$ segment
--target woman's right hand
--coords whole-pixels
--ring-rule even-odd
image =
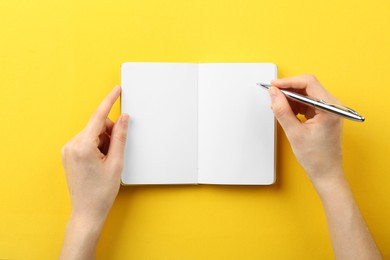
[[[344,177],[342,169],[342,151],[341,144],[342,118],[327,112],[316,110],[312,107],[294,101],[288,100],[284,94],[278,89],[285,89],[325,101],[331,103],[340,104],[342,103],[329,93],[313,75],[301,75],[272,81],[269,91],[272,103],[272,109],[276,118],[285,132],[294,153],[297,159],[306,172],[311,181],[315,186],[324,181],[332,180],[335,178]],[[298,114],[304,115],[307,120],[301,120],[297,118]]]

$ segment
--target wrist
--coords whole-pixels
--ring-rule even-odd
[[[311,181],[315,189],[321,200],[326,200],[330,196],[336,196],[340,193],[345,193],[345,191],[351,191],[347,180],[345,177],[343,169],[340,167],[331,170],[331,171],[317,175],[315,178],[311,178]]]
[[[64,243],[60,255],[60,259],[94,259],[95,255],[96,248],[99,238],[101,232],[104,224],[104,219],[97,221],[80,215],[74,214],[73,211],[66,227]]]
[[[76,235],[79,242],[79,244],[83,245],[88,244],[92,245],[96,247],[101,232],[103,228],[105,219],[95,219],[87,216],[77,215],[72,212],[72,213],[69,219],[66,231]]]

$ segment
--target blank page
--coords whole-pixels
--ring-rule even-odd
[[[270,100],[268,92],[256,85],[257,82],[267,83],[276,78],[276,68],[275,64],[257,63],[210,63],[199,65],[198,104],[198,141],[198,151],[199,183],[222,184],[272,184],[275,180],[275,152],[274,148],[275,132],[274,116],[270,108]]]
[[[123,63],[122,68],[122,85],[121,112],[130,114],[131,120],[129,125],[128,136],[125,151],[125,162],[121,180],[125,184],[164,184],[197,183],[197,99],[198,65],[187,63]]]

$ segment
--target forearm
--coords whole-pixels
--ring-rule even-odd
[[[72,215],[70,218],[66,228],[64,241],[62,249],[60,255],[59,259],[95,259],[95,254],[96,248],[101,231],[103,227],[104,220],[92,221],[88,220]]]
[[[348,183],[344,176],[342,170],[338,170],[339,172],[332,174],[335,178],[321,182],[313,183],[322,202],[326,216],[330,235],[335,256],[336,259],[382,259],[381,255],[357,206]]]

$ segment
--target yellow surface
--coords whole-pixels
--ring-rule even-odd
[[[1,117],[0,184],[0,259],[55,259],[60,249],[65,226],[71,208],[60,158],[60,147],[82,128],[100,101],[120,79],[120,63],[128,61],[225,62],[272,62],[278,64],[280,77],[309,73],[315,74],[327,88],[346,104],[361,112],[368,120],[362,124],[345,120],[344,137],[344,161],[346,173],[363,214],[384,256],[390,258],[390,176],[389,163],[390,141],[390,72],[390,2],[386,0],[363,1],[261,0],[198,0],[60,1],[2,0],[0,4],[0,113]],[[98,248],[98,259],[332,259],[332,251],[325,220],[319,200],[302,170],[295,161],[284,134],[279,131],[278,184],[268,187],[177,186],[122,187],[105,227]],[[115,120],[120,112],[117,103],[110,116]]]

